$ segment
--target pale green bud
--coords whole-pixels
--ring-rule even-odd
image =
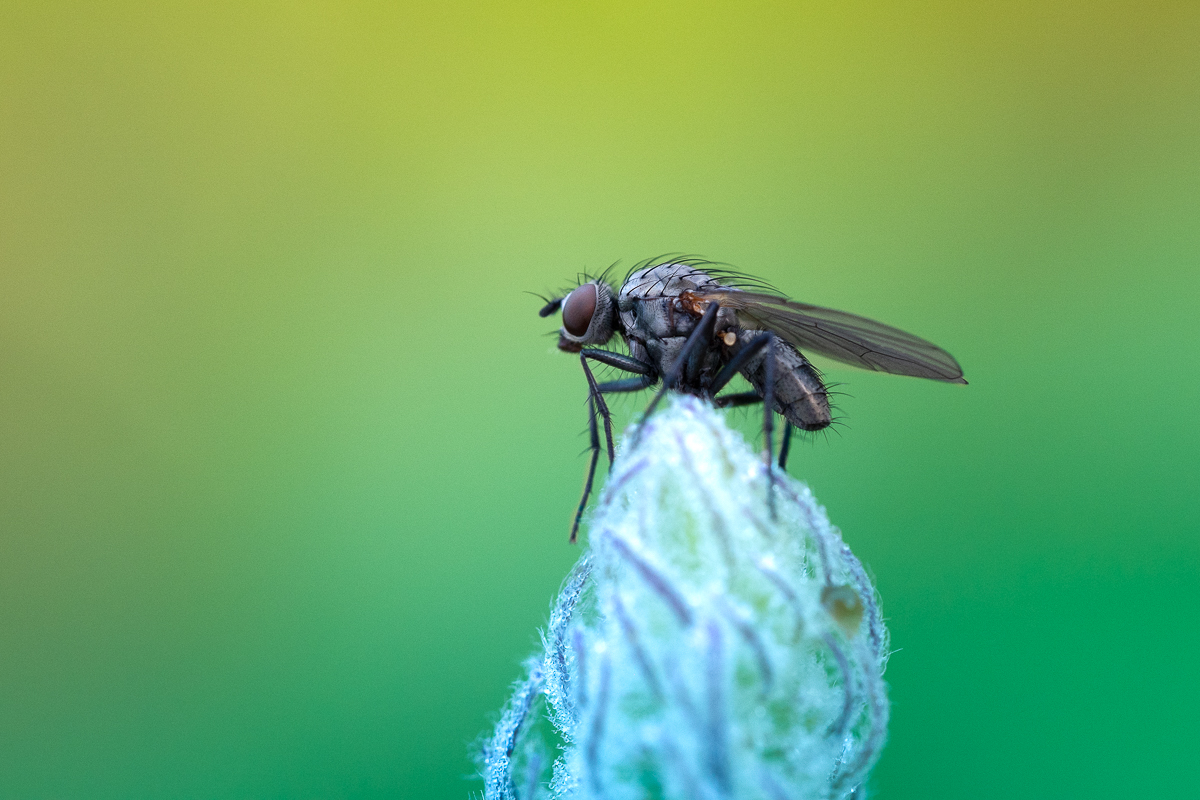
[[[685,800],[767,800],[863,797],[862,785],[884,742],[889,708],[882,676],[887,656],[887,636],[871,581],[806,487],[774,469],[771,503],[764,463],[709,405],[684,396],[644,424],[635,445],[620,453],[591,524],[588,548],[565,583],[543,637],[545,650],[516,691],[484,753],[486,799],[627,800],[664,797]],[[554,729],[538,722],[547,712]],[[551,755],[555,738],[562,753]]]

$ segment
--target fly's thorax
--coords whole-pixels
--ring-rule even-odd
[[[656,360],[651,356],[646,345],[641,339],[631,336],[626,333],[624,337],[627,348],[631,357],[643,363],[656,364]]]
[[[647,340],[689,336],[695,328],[699,318],[686,307],[677,297],[663,297],[633,302],[629,309],[620,311],[621,320],[627,330]]]
[[[685,264],[673,263],[648,267],[631,273],[622,286],[617,300],[622,311],[632,307],[634,302],[669,297],[678,297],[685,292],[718,285],[716,280],[701,270]]]
[[[647,340],[645,345],[651,360],[658,368],[662,374],[668,373],[678,360],[687,341],[687,336],[670,336],[668,337],[654,338]]]

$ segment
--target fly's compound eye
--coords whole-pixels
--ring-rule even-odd
[[[589,283],[581,286],[572,291],[563,304],[562,311],[563,326],[568,333],[575,337],[582,337],[587,333],[596,310],[598,297],[598,290],[595,284]]]
[[[613,337],[616,324],[616,305],[611,287],[600,281],[593,281],[579,286],[568,295],[562,304],[562,326],[559,331],[559,348],[568,352],[578,352],[583,345],[602,345]]]

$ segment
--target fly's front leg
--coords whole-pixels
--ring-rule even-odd
[[[589,389],[604,423],[608,457],[611,464],[615,458],[612,431],[611,414],[602,396],[603,392],[635,391],[646,388],[654,382],[654,371],[652,366],[635,358],[614,352],[590,348],[586,348],[580,351],[581,363],[589,384]],[[640,375],[645,382],[636,385],[629,381],[614,381],[604,384],[598,384],[588,364],[589,359],[630,372]]]
[[[688,385],[694,385],[703,361],[704,351],[714,336],[719,306],[715,301],[709,303],[701,319],[686,341],[674,365],[664,378],[662,387],[649,404],[643,416],[643,424],[651,415],[667,390],[675,388],[682,378],[687,378]]]
[[[611,427],[611,415],[607,406],[601,395],[597,382],[588,364],[586,355],[581,355],[581,362],[589,387],[589,398],[590,416],[594,423],[594,415],[598,412],[602,418],[604,424],[607,444],[607,452],[610,465],[615,458]]]
[[[600,442],[596,417],[598,411],[604,416],[610,464],[614,457],[611,433],[611,423],[602,394],[636,391],[649,387],[656,379],[649,366],[635,359],[616,353],[598,350],[582,350],[581,361],[589,383],[588,407],[589,411],[589,442],[591,454],[582,495],[573,520],[569,542],[574,543],[592,489],[600,455]],[[589,358],[629,371],[643,373],[638,377],[597,383],[587,363]]]
[[[577,538],[577,534],[586,505],[591,492],[600,454],[600,445],[596,420],[596,412],[593,398],[589,395],[588,401],[589,415],[589,435],[591,455],[581,499],[575,513],[570,533],[569,542],[574,544]]]

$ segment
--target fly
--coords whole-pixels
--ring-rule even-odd
[[[785,469],[792,430],[819,431],[832,423],[828,392],[819,372],[801,350],[862,368],[965,385],[962,369],[952,355],[930,342],[893,327],[849,313],[792,301],[757,280],[702,260],[689,258],[644,263],[633,269],[616,292],[604,276],[582,283],[568,294],[550,300],[538,313],[544,318],[562,309],[558,349],[579,355],[589,388],[589,427],[591,456],[583,493],[572,524],[570,540],[574,542],[591,491],[601,449],[596,416],[602,421],[610,464],[614,458],[611,416],[603,395],[643,390],[662,382],[644,416],[648,418],[668,389],[707,398],[720,408],[764,403],[764,459],[770,476],[775,413],[785,418],[778,468]],[[589,363],[593,361],[630,373],[632,377],[597,383]],[[751,384],[753,391],[719,394],[737,373]],[[629,354],[599,349],[619,334]]]

